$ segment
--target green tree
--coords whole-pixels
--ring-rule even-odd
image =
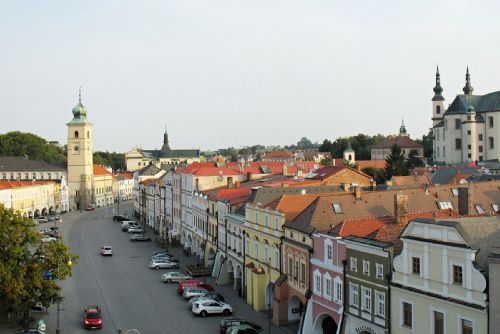
[[[66,155],[63,147],[54,144],[50,144],[44,139],[36,135],[29,133],[25,133],[18,131],[15,131],[0,135],[0,156],[26,156],[30,159],[35,160],[41,160],[50,163],[62,163],[66,162]]]
[[[411,149],[413,150],[410,150],[406,164],[408,169],[412,169],[416,167],[420,167],[424,166],[424,162],[422,161],[421,157],[418,156],[418,151],[415,149]]]
[[[427,135],[423,135],[421,140],[415,140],[418,142],[423,146],[423,151],[424,157],[428,158],[432,158],[433,150],[433,140],[434,138],[432,129],[430,129]]]
[[[34,224],[31,219],[23,218],[19,213],[0,205],[0,301],[2,301],[2,307],[8,307],[13,310],[23,312],[25,325],[28,321],[30,316],[30,308],[38,303],[47,307],[61,298],[60,289],[55,280],[43,280],[44,272],[51,270],[55,278],[62,280],[71,275],[71,264],[76,262],[77,256],[70,253],[68,247],[62,243],[62,239],[52,243],[42,244],[40,234],[33,228]]]
[[[110,152],[106,151],[106,152],[105,152],[98,151],[94,152],[93,157],[94,163],[99,164],[105,166],[111,166],[113,170],[125,170],[126,168],[125,163],[124,154],[114,152]]]
[[[359,134],[355,136],[345,137],[339,137],[333,142],[327,139],[326,138],[323,142],[319,147],[319,152],[331,152],[332,157],[341,157],[344,151],[348,146],[349,142],[352,148],[355,152],[357,160],[371,160],[371,147],[379,142],[384,139],[384,136],[380,135],[371,136],[363,134]]]
[[[387,181],[394,176],[401,176],[408,175],[408,170],[406,166],[405,156],[402,152],[401,148],[397,145],[393,145],[391,149],[391,153],[387,156],[386,161],[386,165],[385,172]]]
[[[320,162],[321,165],[326,166],[331,166],[333,163],[333,159],[327,157],[323,159]]]
[[[366,174],[370,175],[376,182],[377,184],[381,184],[385,182],[386,181],[385,177],[385,173],[384,169],[380,169],[372,167],[368,167],[361,170]]]

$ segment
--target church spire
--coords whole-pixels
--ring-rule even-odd
[[[466,76],[466,83],[464,87],[463,88],[464,94],[469,95],[471,95],[473,91],[473,87],[471,86],[470,77],[468,66],[467,65]]]
[[[169,142],[167,130],[167,126],[165,124],[165,129],[164,133],[163,144],[160,153],[160,157],[166,157],[170,156],[171,152],[170,145],[169,147]]]
[[[399,136],[406,136],[408,135],[407,132],[404,122],[403,118],[402,121],[399,132]]]
[[[81,88],[82,88],[80,85],[79,90],[79,104],[81,104]]]
[[[441,86],[440,81],[440,77],[439,68],[437,65],[436,71],[436,75],[435,82],[436,80],[435,86],[433,89],[434,93],[434,97],[431,99],[434,101],[439,101],[444,100],[444,97],[442,95],[443,89]]]

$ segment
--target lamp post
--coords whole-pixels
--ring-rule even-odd
[[[57,303],[57,307],[56,324],[56,334],[60,334],[60,302],[62,298],[62,296],[59,296]],[[57,273],[59,279],[60,269],[60,256],[58,259],[57,268]],[[70,257],[67,264],[70,266],[72,265],[72,262]]]

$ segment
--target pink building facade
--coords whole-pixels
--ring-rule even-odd
[[[313,233],[314,252],[311,257],[310,263],[311,297],[308,302],[304,319],[304,327],[305,332],[313,334],[336,333],[341,326],[343,310],[344,283],[344,266],[346,254],[345,242],[341,238],[325,233]]]

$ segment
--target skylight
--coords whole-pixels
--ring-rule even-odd
[[[333,207],[336,214],[340,214],[344,212],[343,211],[341,205],[338,203],[333,203]]]
[[[439,209],[443,210],[446,209],[453,209],[452,203],[448,201],[439,201],[438,204]]]

